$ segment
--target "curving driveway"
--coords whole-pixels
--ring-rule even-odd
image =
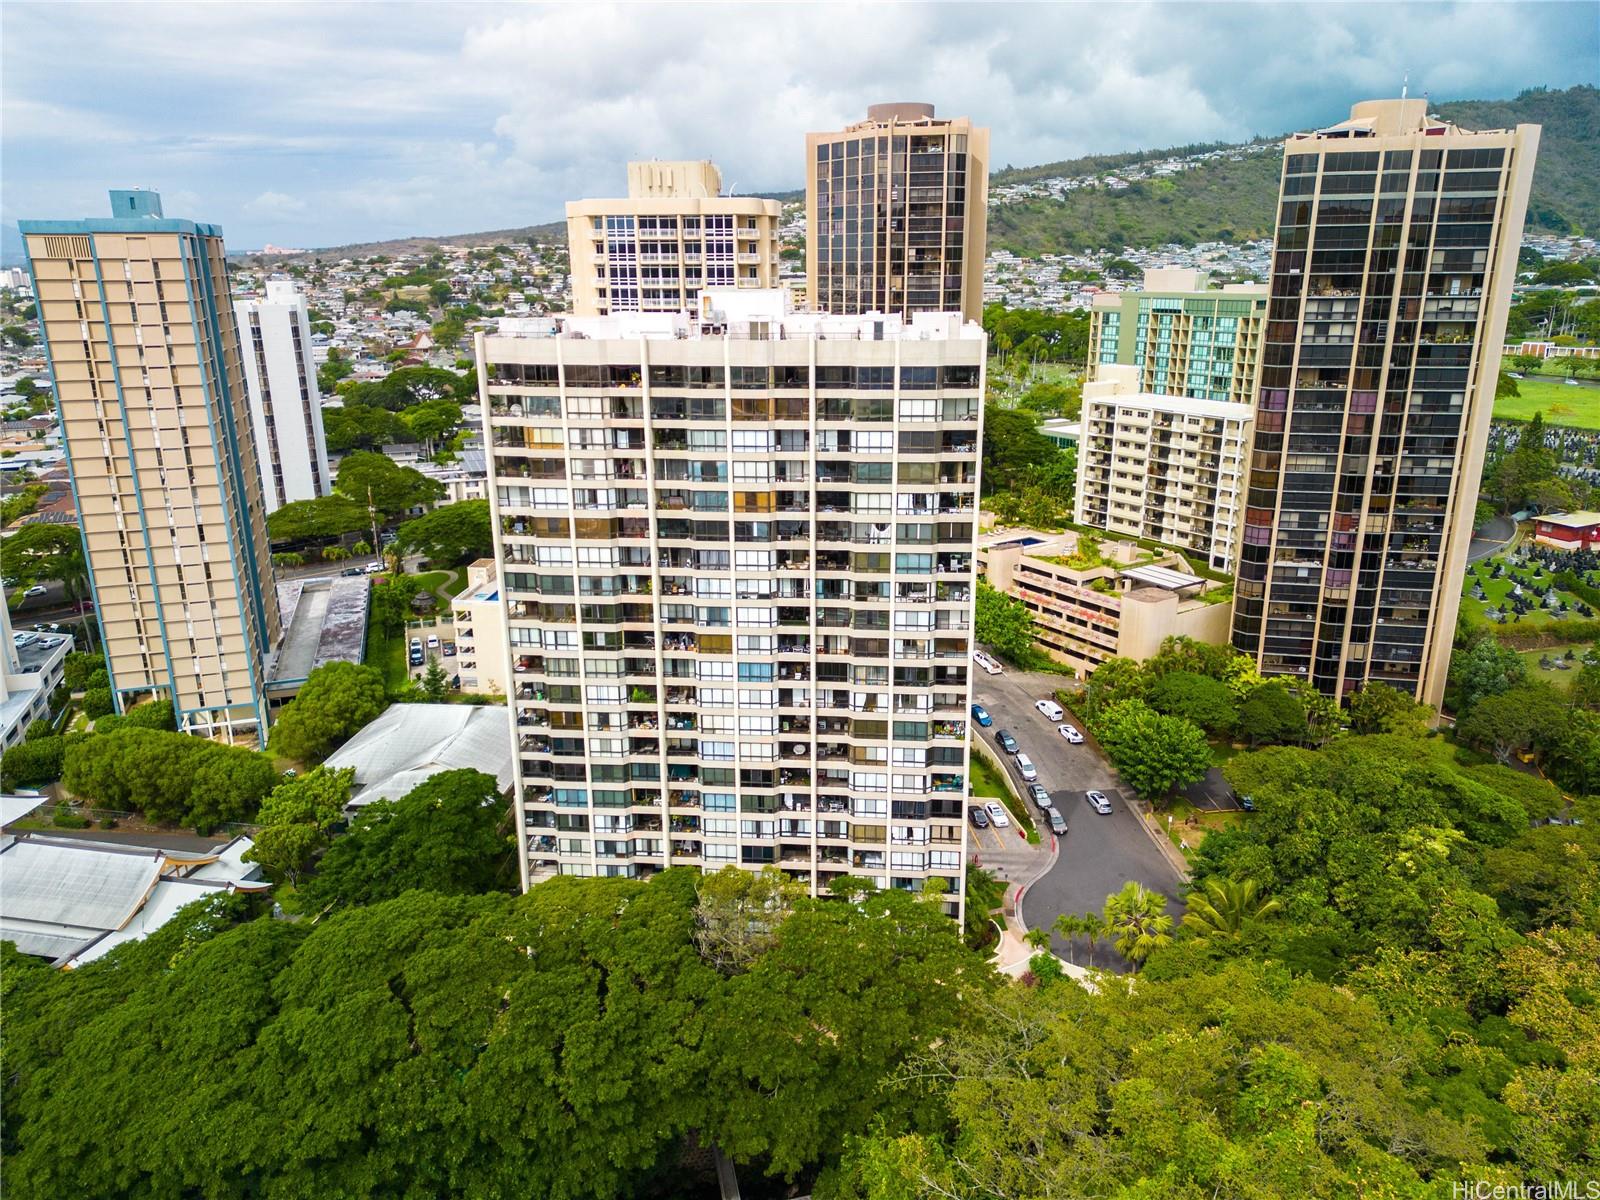
[[[1474,564],[1503,551],[1516,535],[1516,526],[1509,516],[1499,515],[1480,530],[1476,531],[1469,545],[1467,561]]]
[[[1056,731],[1058,727],[1033,707],[1035,700],[1051,696],[1063,677],[1007,672],[996,677],[979,673],[973,697],[994,716],[994,726],[977,731],[1010,765],[1010,757],[999,752],[993,736],[1000,728],[1010,731],[1038,768],[1040,779],[1070,826],[1052,867],[1025,890],[1020,913],[1029,928],[1050,928],[1060,913],[1100,912],[1107,898],[1132,878],[1174,900],[1169,910],[1176,917],[1182,910],[1175,900],[1184,886],[1183,877],[1156,842],[1138,814],[1131,810],[1117,775],[1091,744],[1071,745]],[[1086,941],[1079,938],[1075,946],[1056,936],[1054,950],[1063,957],[1086,966],[1091,962]],[[1102,790],[1112,801],[1113,813],[1107,816],[1096,815],[1083,799],[1088,789]],[[1115,952],[1102,945],[1094,953],[1094,965],[1122,969],[1124,965]]]

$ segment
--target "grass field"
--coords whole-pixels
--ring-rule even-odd
[[[1600,429],[1600,386],[1582,384],[1571,386],[1556,378],[1530,376],[1517,381],[1520,396],[1500,399],[1495,402],[1493,414],[1496,418],[1524,420],[1531,419],[1536,412],[1543,412],[1545,423],[1588,429]]]
[[[1475,565],[1465,576],[1462,597],[1462,610],[1473,622],[1484,623],[1486,619],[1483,614],[1487,606],[1501,611],[1513,585],[1509,578],[1490,579],[1494,564],[1504,561],[1498,555]],[[1522,616],[1517,625],[1536,627],[1559,618],[1542,607]],[[1472,583],[1475,578],[1481,582],[1488,601],[1478,601],[1472,594]],[[1569,592],[1557,591],[1570,607],[1579,602],[1579,598]],[[1565,616],[1573,619],[1578,614],[1569,612]],[[1533,658],[1536,664],[1540,651],[1536,651]],[[1541,576],[1538,582],[1543,583],[1548,576]],[[1524,570],[1522,574],[1526,577],[1531,572]]]
[[[387,689],[391,696],[404,691],[410,686],[409,672],[407,662],[406,638],[402,636],[391,638],[382,636],[374,626],[369,625],[365,662],[381,671]]]
[[[1520,652],[1520,656],[1525,662],[1529,678],[1565,687],[1582,667],[1582,656],[1591,647],[1579,644]],[[1568,670],[1541,668],[1539,664],[1542,656],[1551,661],[1564,657],[1569,649],[1577,653],[1572,665]]]

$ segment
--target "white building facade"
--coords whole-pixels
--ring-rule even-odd
[[[329,469],[306,299],[290,280],[268,280],[263,298],[236,301],[235,308],[266,510],[270,513],[288,503],[327,496],[333,483]]]
[[[1106,531],[1151,540],[1191,552],[1217,571],[1234,571],[1241,525],[1247,450],[1253,430],[1253,410],[1251,405],[1141,392],[1138,366],[1101,364],[1097,379],[1084,385],[1074,520]]]
[[[9,749],[23,741],[28,727],[35,721],[49,717],[49,697],[64,681],[64,659],[74,648],[74,638],[66,633],[13,632],[8,611],[0,605],[0,750]]]
[[[670,866],[778,868],[817,893],[847,873],[913,891],[940,880],[952,913],[962,908],[979,450],[986,340],[980,327],[953,314],[825,316],[790,312],[786,291],[708,291],[695,314],[633,314],[512,321],[477,341],[500,595],[506,616],[524,884],[557,874],[645,876]]]

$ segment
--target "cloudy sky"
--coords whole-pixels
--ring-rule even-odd
[[[1527,86],[1596,83],[1600,49],[1594,0],[1540,3],[1086,4],[711,5],[681,4],[72,4],[7,0],[0,10],[0,217],[12,258],[18,217],[72,217],[102,213],[108,187],[147,186],[162,190],[167,213],[222,223],[232,248],[321,246],[411,234],[447,234],[526,225],[559,218],[565,199],[620,191],[628,158],[715,158],[736,190],[788,189],[802,184],[802,133],[859,118],[874,100],[923,99],[992,127],[994,165],[1029,165],[1073,156],[1281,132],[1342,118],[1351,99],[1397,94],[1403,76],[1436,99],[1509,97]]]

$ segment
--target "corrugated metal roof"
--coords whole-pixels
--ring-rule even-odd
[[[451,769],[475,769],[493,775],[502,791],[512,786],[513,744],[505,707],[444,704],[395,704],[327,758],[325,765],[331,769],[355,767],[357,788],[349,803],[362,806],[379,799],[395,799],[405,795],[433,775]]]
[[[98,846],[74,846],[21,838],[0,852],[0,919],[8,921],[42,922],[82,929],[114,929],[125,923],[141,905],[161,873],[164,858],[157,853],[125,853]]]

